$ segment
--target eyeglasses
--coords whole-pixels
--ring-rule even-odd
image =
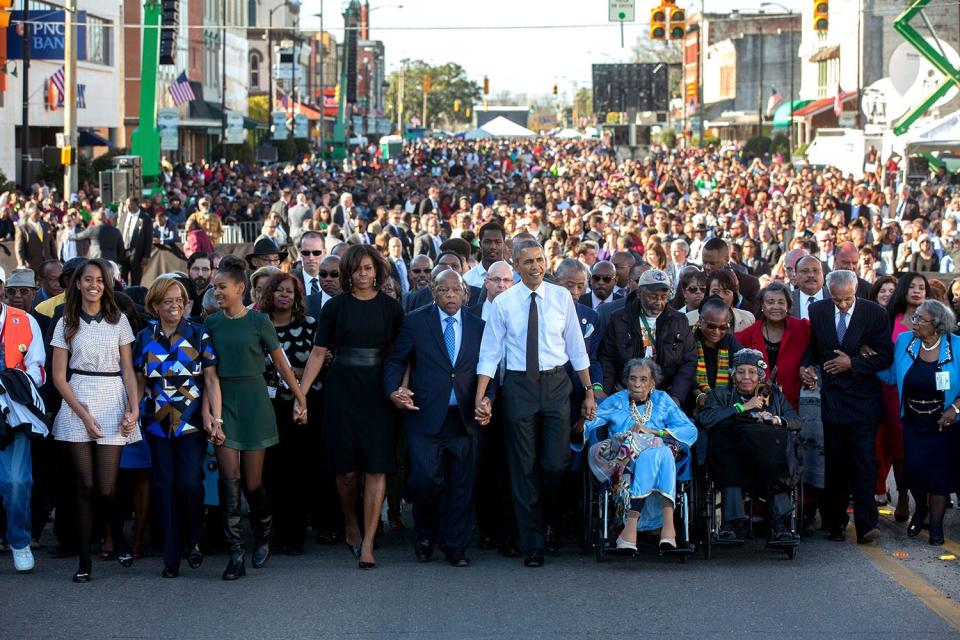
[[[718,324],[710,322],[704,322],[702,325],[702,329],[707,330],[724,332],[729,330],[730,325],[727,323]]]
[[[326,271],[320,270],[317,275],[321,278],[339,278],[339,271]]]
[[[927,324],[932,322],[932,319],[925,318],[916,313],[911,316],[912,323],[917,324]]]
[[[21,297],[29,295],[32,292],[36,290],[32,288],[22,287],[8,287],[6,290],[8,294],[15,296]]]
[[[324,250],[301,250],[300,252],[302,256],[310,256],[319,257],[324,255]]]
[[[595,274],[591,276],[591,281],[601,281],[607,283],[611,282],[616,276],[607,275]]]
[[[412,272],[410,273],[418,274],[429,273],[431,269],[423,268],[413,268],[409,270]]]
[[[706,286],[698,286],[692,285],[685,288],[686,291],[690,293],[706,293]]]
[[[488,276],[486,280],[496,285],[509,283],[513,282],[513,278],[505,277],[501,278],[493,277]]]

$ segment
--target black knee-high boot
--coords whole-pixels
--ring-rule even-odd
[[[246,494],[247,500],[250,507],[250,516],[252,527],[254,531],[254,542],[255,546],[252,564],[253,568],[261,568],[266,565],[270,557],[270,544],[272,537],[272,510],[267,490],[261,486],[255,490]]]
[[[241,504],[241,484],[239,480],[229,480],[219,479],[218,484],[220,504],[223,515],[224,535],[229,555],[229,562],[221,577],[225,580],[235,580],[245,575],[244,546],[242,527]]]

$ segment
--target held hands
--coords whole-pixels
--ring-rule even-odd
[[[492,405],[490,399],[485,396],[475,403],[475,418],[481,426],[485,426],[489,423],[492,416]]]
[[[824,370],[834,375],[842,373],[851,369],[852,365],[850,358],[847,354],[838,349],[833,352],[838,355],[835,358],[824,363]]]
[[[398,409],[412,411],[419,411],[419,408],[414,404],[413,399],[414,393],[409,389],[401,385],[393,392],[389,396],[393,403]]]
[[[588,420],[593,420],[596,416],[596,402],[592,393],[587,393],[582,405],[582,416]]]
[[[303,407],[297,399],[294,404],[293,415],[295,423],[300,424],[306,424],[307,420],[307,409],[304,405]]]
[[[803,385],[809,389],[815,389],[817,384],[817,375],[814,367],[800,367],[801,379]]]
[[[124,417],[121,423],[121,436],[127,437],[131,435],[136,427],[139,419],[137,412],[128,411],[124,413]]]

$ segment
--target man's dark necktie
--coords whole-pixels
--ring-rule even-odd
[[[310,295],[317,294],[319,291],[318,279],[315,277],[311,279],[310,286]]]
[[[535,293],[531,293],[528,320],[528,325],[526,341],[526,366],[527,376],[533,381],[539,380],[539,366],[538,347],[539,343],[538,330],[538,312]]]

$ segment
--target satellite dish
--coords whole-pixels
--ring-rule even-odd
[[[909,43],[901,43],[890,57],[889,68],[889,77],[894,89],[903,97],[909,98],[908,102],[912,103],[929,95],[937,86],[944,76]],[[942,41],[938,43],[931,38],[926,38],[929,45],[935,49],[941,48],[949,61],[955,68],[960,66],[960,56],[954,48]],[[934,106],[942,106],[954,98],[959,90],[953,86]]]

